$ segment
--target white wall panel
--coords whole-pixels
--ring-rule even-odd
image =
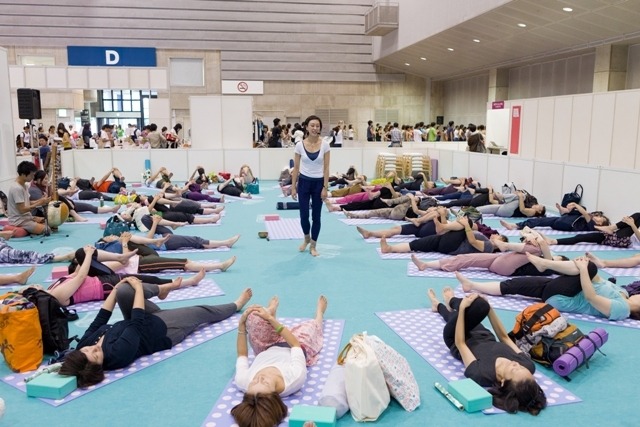
[[[46,70],[47,88],[56,89],[67,89],[68,86],[66,68],[54,67],[48,67],[44,70]]]
[[[25,70],[25,86],[29,88],[42,88],[46,87],[46,76],[44,68],[36,67],[26,67]]]
[[[98,180],[108,171],[113,167],[113,164],[111,156],[111,150],[72,150],[74,153],[74,165],[73,170],[76,176],[88,179],[94,177]],[[142,165],[140,168],[140,172],[142,172]]]
[[[530,191],[537,197],[539,202],[547,206],[552,207],[561,200],[563,194],[562,187],[562,183],[564,171],[564,165],[560,163],[536,161],[535,164],[533,178],[533,184]]]
[[[514,182],[518,188],[523,188],[530,192],[533,187],[534,161],[529,159],[525,159],[512,157],[509,162],[509,180]]]
[[[167,90],[168,86],[168,77],[166,69],[149,69],[149,84],[151,89],[160,90]]]
[[[513,157],[506,156],[488,155],[488,174],[487,183],[493,185],[496,190],[500,188],[506,182],[510,181],[509,176],[509,162]]]
[[[253,144],[253,131],[252,127],[253,109],[253,96],[222,96],[222,146],[226,149],[242,149],[251,148]]]
[[[108,69],[104,68],[88,68],[88,88],[101,90],[109,87]]]
[[[108,68],[109,80],[109,89],[130,89],[129,74],[127,69],[118,67],[118,68]]]
[[[150,98],[149,101],[149,123],[156,123],[159,127],[159,131],[163,125],[169,125],[171,122],[171,117],[170,100],[167,98]]]
[[[589,163],[594,164],[609,165],[611,153],[613,128],[615,109],[615,103],[616,93],[593,94],[593,102],[592,117],[590,123],[591,133],[589,147]]]
[[[564,173],[562,183],[562,194],[569,192],[574,190],[577,184],[581,184],[584,190],[583,197],[580,203],[591,210],[596,210],[595,206],[598,206],[598,197],[600,174],[600,169],[596,167],[571,165],[567,164],[564,169]],[[616,187],[610,187],[608,191]],[[618,204],[620,201],[618,194]]]
[[[589,144],[591,132],[591,122],[592,114],[593,96],[589,95],[581,95],[573,98],[573,105],[571,123],[571,132],[570,159],[571,163],[582,163],[587,164],[589,160]]]
[[[263,179],[275,179],[277,180],[282,170],[289,165],[289,161],[293,156],[292,152],[288,149],[258,149],[259,156],[260,178]],[[368,153],[374,157],[373,163],[375,166],[375,155],[378,155],[372,151]],[[371,175],[366,176],[373,176],[374,172],[372,170]],[[252,149],[244,151],[257,151]]]
[[[532,99],[522,101],[521,118],[520,150],[519,155],[523,157],[534,158],[536,155],[536,148],[538,124],[538,99]]]
[[[224,165],[225,171],[231,173],[232,176],[238,174],[242,165],[247,164],[250,166],[255,176],[260,177],[262,172],[260,161],[260,156],[259,149],[243,149],[224,149]],[[294,153],[291,152],[288,154],[292,155]]]
[[[25,82],[24,67],[12,66],[9,69],[9,76],[10,84],[12,89],[21,88],[25,87]]]
[[[612,170],[602,169],[600,172],[600,181],[598,189],[598,198],[597,205],[587,205],[590,210],[602,210],[610,219],[614,223],[621,220],[622,216],[627,216],[640,211],[640,200],[636,197],[627,197],[626,189],[637,188],[640,186],[640,174],[630,171]],[[619,189],[619,191],[612,191],[612,189]]]
[[[129,71],[129,77],[130,87],[133,89],[149,89],[150,87],[148,70],[146,69],[131,68]]]
[[[127,183],[137,182],[141,182],[145,164],[145,160],[151,159],[151,149],[111,149],[112,165],[119,168]],[[104,172],[101,170],[96,173],[100,176],[108,170],[107,165],[102,165],[101,163],[100,168],[105,170]],[[155,164],[151,164],[152,173],[158,170],[162,164]],[[173,164],[165,166],[173,173]],[[100,177],[96,176],[96,180]],[[129,191],[133,188],[129,187]]]
[[[346,173],[350,166],[354,166],[357,171],[362,174],[363,168],[361,150],[358,148],[332,148],[330,152],[330,173]],[[369,180],[373,179],[373,176],[365,174]],[[293,157],[293,153],[291,153],[292,159]]]
[[[554,116],[555,112],[554,110],[555,98],[541,98],[538,103],[537,126],[536,135],[535,158],[541,160],[550,160],[552,156],[553,127],[555,123]]]
[[[172,180],[177,182],[181,181],[185,181],[189,178],[192,171],[188,170],[187,154],[188,150],[182,149],[169,149],[165,150],[161,149],[150,149],[150,157],[153,171],[155,172],[159,167],[165,166],[168,170],[174,174]]]
[[[568,161],[569,159],[571,139],[571,127],[572,105],[573,102],[572,97],[560,97],[555,99],[552,138],[552,144],[551,159],[555,161]]]
[[[69,67],[67,70],[69,89],[84,89],[88,88],[88,72],[87,68],[83,67]]]
[[[222,100],[220,96],[193,96],[189,98],[190,102],[190,115],[192,123],[191,131],[192,147],[199,149],[217,149],[222,148]]]
[[[448,178],[452,176],[457,176],[454,171],[453,162],[453,157],[454,151],[446,150],[441,150],[438,156],[438,165],[439,173],[440,177]]]
[[[469,152],[461,151],[454,151],[452,160],[453,176],[467,176],[469,169]]]
[[[223,150],[207,150],[189,149],[187,152],[188,165],[189,177],[197,167],[200,166],[204,167],[207,174],[213,172],[218,173],[224,170],[224,154]],[[255,170],[253,164],[249,165]]]
[[[74,155],[75,150],[67,150],[59,153],[61,157],[61,170],[62,176],[73,177],[80,176],[75,174],[75,170]]]
[[[610,166],[617,168],[627,168],[631,169],[635,167],[635,160],[637,152],[638,129],[640,124],[640,94],[636,92],[617,92],[615,100],[615,117],[614,115]]]
[[[475,182],[480,182],[484,186],[492,183],[488,183],[488,156],[483,154],[477,153],[469,153],[469,159],[468,176],[473,178]]]

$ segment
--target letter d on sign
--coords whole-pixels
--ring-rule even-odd
[[[114,65],[118,63],[120,59],[118,52],[114,50],[107,50],[105,51],[106,59],[106,64],[109,65]]]

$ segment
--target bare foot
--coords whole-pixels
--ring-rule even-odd
[[[404,217],[405,221],[407,221],[411,223],[415,226],[417,227],[420,226],[420,223],[418,218],[414,218]]]
[[[180,223],[175,223],[170,226],[174,230],[182,226],[184,226],[188,224],[189,223],[183,222],[178,222]]]
[[[363,236],[363,238],[367,239],[371,237],[371,232],[370,232],[359,226],[356,227],[356,228],[359,233]]]
[[[169,239],[171,236],[171,234],[167,234],[167,235],[154,239],[154,245],[158,246],[159,247],[166,243]]]
[[[225,196],[223,195],[221,195],[219,199],[220,204],[221,203],[224,203],[225,201]]]
[[[300,245],[299,250],[300,252],[304,252],[309,244],[310,244],[311,240],[309,235],[306,235],[302,244]]]
[[[316,320],[321,321],[322,321],[324,314],[326,311],[328,305],[328,301],[326,297],[323,295],[321,295],[318,300],[316,314]]]
[[[213,208],[213,213],[215,214],[219,214],[226,208],[223,206],[219,206],[214,209]]]
[[[117,213],[120,209],[120,205],[114,205],[111,209],[111,210],[113,213]]]
[[[434,313],[438,311],[438,306],[440,302],[437,298],[434,290],[429,288],[427,296],[431,302],[431,309]]]
[[[37,267],[33,266],[23,272],[18,274],[16,278],[16,283],[20,284],[25,285],[28,279],[34,272],[36,268]]]
[[[222,272],[225,272],[230,266],[234,264],[237,258],[238,257],[234,256],[222,263],[221,268],[220,268]]]
[[[473,290],[473,282],[471,281],[460,273],[455,271],[455,275],[458,280],[461,284],[463,289],[465,292],[469,292]]]
[[[273,316],[275,316],[279,305],[279,297],[277,296],[273,296],[270,300],[267,309],[271,314]]]
[[[237,311],[240,311],[246,304],[251,298],[253,296],[251,288],[246,288],[246,289],[242,291],[235,303],[237,307]]]
[[[450,310],[451,309],[450,305],[450,301],[455,295],[453,289],[450,287],[444,287],[443,290],[444,303],[446,307]]]
[[[205,269],[201,269],[197,274],[183,281],[182,284],[183,287],[190,286],[195,286],[199,284],[203,279],[204,278],[206,273]]]
[[[315,257],[319,256],[319,254],[316,249],[316,243],[315,241],[311,241],[310,248],[310,254]]]
[[[239,240],[240,236],[240,234],[238,234],[226,240],[224,246],[226,246],[230,248]]]
[[[418,258],[414,253],[413,255],[412,253],[411,258],[412,261],[419,270],[419,271],[423,271],[427,268],[427,264],[424,262],[418,259]]]
[[[503,220],[500,220],[500,224],[505,228],[509,230],[517,230],[518,228],[516,224],[509,223]]]
[[[6,240],[8,240],[14,235],[15,231],[16,230],[9,230],[7,231],[0,231],[0,238],[2,238]]]
[[[180,288],[182,284],[182,277],[178,277],[170,283],[164,284],[158,286],[159,290],[158,297],[161,301],[162,300],[166,299],[170,292],[172,291]]]
[[[89,220],[79,215],[76,216],[72,218],[75,220],[73,221],[78,222],[86,222]]]
[[[390,253],[391,251],[391,247],[387,242],[385,237],[382,237],[380,241],[380,246],[382,254],[383,253]]]
[[[593,254],[589,252],[586,252],[585,254],[588,259],[592,262],[599,268],[603,268],[606,266],[605,265],[604,261]]]
[[[138,249],[135,249],[133,250],[126,253],[120,254],[119,255],[117,260],[123,264],[127,264],[128,263],[130,258],[131,258],[137,254]]]

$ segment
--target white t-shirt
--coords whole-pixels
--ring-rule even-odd
[[[104,147],[111,147],[111,141],[112,137],[110,133],[103,130],[102,129],[100,136],[100,137],[104,142]]]
[[[301,156],[299,170],[300,174],[310,178],[324,178],[324,154],[330,151],[330,144],[323,140],[317,157],[315,160],[311,160],[308,156],[304,147],[304,143],[296,144],[295,149],[295,153]]]
[[[296,144],[303,141],[304,137],[304,132],[301,130],[299,129],[295,131],[293,135],[294,141]]]
[[[306,362],[304,354],[300,347],[286,348],[288,347],[272,347],[267,350],[262,352],[256,356],[250,367],[247,356],[239,356],[236,363],[236,369],[235,382],[237,387],[243,391],[247,391],[249,385],[257,373],[263,369],[269,367],[274,367],[278,369],[284,380],[285,387],[280,396],[288,396],[300,390],[305,383],[307,375]]]
[[[414,129],[413,132],[413,138],[414,142],[422,142],[422,132],[418,129]]]

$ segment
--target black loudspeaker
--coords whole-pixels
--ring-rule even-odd
[[[444,123],[444,116],[437,116],[436,119],[436,124],[441,125],[445,124]]]
[[[25,119],[29,120],[42,118],[41,109],[40,90],[20,88],[22,89],[17,89],[17,93],[19,116],[20,119]]]

